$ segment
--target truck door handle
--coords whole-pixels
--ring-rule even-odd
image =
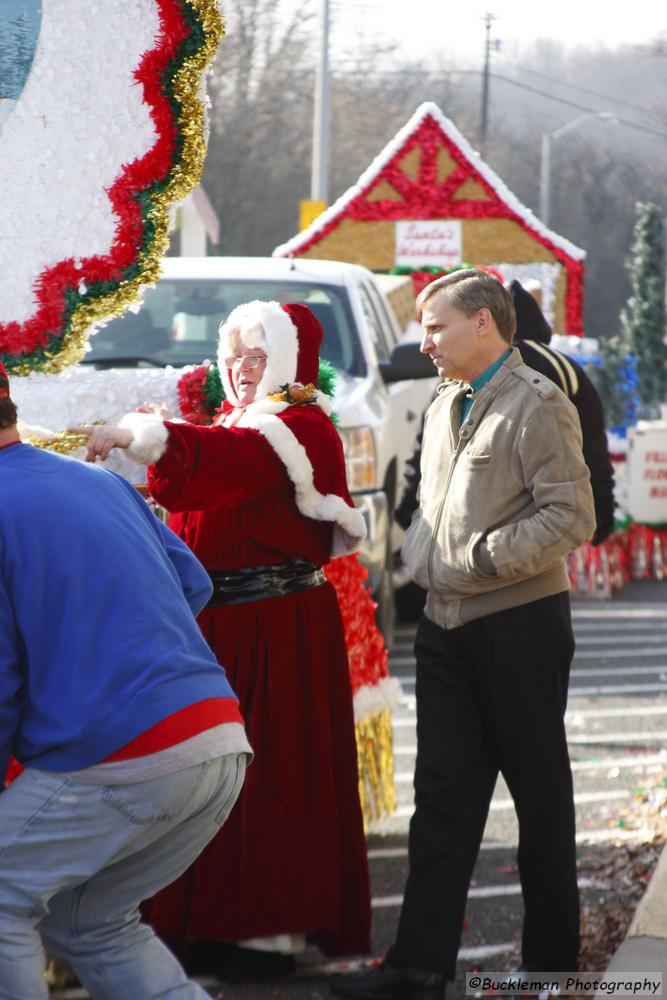
[[[412,411],[410,409],[406,411],[406,421],[411,422],[415,420],[417,416],[416,412]]]

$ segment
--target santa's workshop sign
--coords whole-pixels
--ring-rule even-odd
[[[395,264],[401,266],[418,266],[438,265],[444,268],[455,266],[462,262],[462,236],[461,223],[456,220],[428,220],[424,221],[396,221],[396,253]]]

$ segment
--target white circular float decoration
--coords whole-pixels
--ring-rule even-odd
[[[144,286],[158,280],[159,261],[167,246],[170,209],[200,181],[206,149],[202,78],[222,36],[222,21],[217,0],[42,0],[24,0],[24,9],[42,13],[32,66],[22,89],[0,119],[0,186],[4,192],[3,239],[0,243],[0,359],[14,376],[36,370],[55,372],[81,358],[90,330],[138,300]]]

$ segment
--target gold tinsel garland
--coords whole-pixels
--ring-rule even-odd
[[[281,387],[281,391],[275,393],[269,394],[268,399],[274,402],[285,402],[291,404],[307,404],[315,401],[317,393],[317,388],[312,382],[304,386],[297,384],[287,384]]]
[[[40,365],[40,372],[53,374],[80,361],[84,355],[88,331],[93,324],[124,313],[137,299],[143,286],[156,283],[160,275],[160,262],[169,244],[169,210],[172,203],[180,201],[198,184],[202,174],[207,149],[204,134],[204,108],[199,96],[201,77],[211,61],[224,34],[224,27],[217,0],[186,0],[196,12],[204,31],[205,42],[194,56],[186,59],[174,78],[174,95],[180,103],[179,131],[183,138],[183,149],[181,163],[173,167],[169,181],[162,192],[154,196],[147,219],[153,226],[154,234],[150,247],[140,253],[140,272],[135,278],[123,281],[117,289],[91,302],[78,305],[73,312],[68,333],[61,339],[56,353],[46,352],[48,360]],[[27,360],[12,366],[12,373],[19,376],[28,375],[35,369]]]
[[[56,433],[47,439],[43,439],[37,438],[28,434],[21,437],[27,443],[37,448],[44,449],[64,455],[69,455],[79,448],[87,446],[88,440],[87,435],[66,431]]]
[[[355,729],[359,771],[359,792],[365,827],[373,821],[390,815],[396,809],[396,798],[394,782],[393,741],[391,714],[389,709],[381,709],[371,714],[356,724]]]

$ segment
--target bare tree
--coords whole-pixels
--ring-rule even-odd
[[[313,74],[308,41],[311,13],[308,1],[290,12],[280,0],[244,0],[228,9],[227,32],[214,65],[210,89],[212,104],[209,152],[203,183],[216,206],[222,221],[221,252],[239,254],[269,254],[274,246],[298,227],[298,200],[307,196],[310,164],[310,130]]]

